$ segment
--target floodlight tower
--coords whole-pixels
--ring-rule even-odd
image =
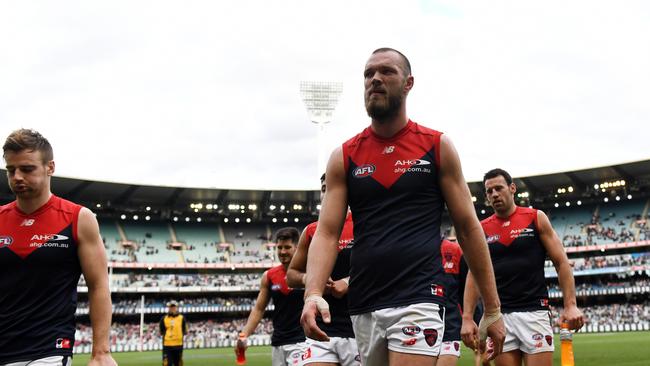
[[[317,136],[318,142],[318,161],[317,168],[318,168],[317,177],[325,171],[326,163],[325,159],[326,153],[324,150],[324,141],[325,128],[332,120],[332,116],[343,88],[343,84],[339,82],[307,81],[302,81],[300,85],[300,90],[303,101],[310,115],[311,122],[318,126]]]

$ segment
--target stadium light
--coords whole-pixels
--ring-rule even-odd
[[[568,201],[564,204],[568,207],[570,207],[570,205],[571,205],[569,201]]]
[[[235,223],[239,223],[240,221],[240,219],[239,218],[235,218]]]
[[[578,207],[579,206],[583,203],[579,200],[577,202]]]
[[[558,208],[559,207],[559,203],[556,202],[554,205],[554,207]]]
[[[133,215],[133,220],[137,221],[139,218],[139,216],[137,215]]]
[[[317,132],[318,146],[318,155],[317,174],[319,175],[324,171],[326,155],[324,149],[324,136],[325,126],[331,122],[339,97],[343,90],[343,84],[339,82],[307,81],[300,82],[300,92],[302,99],[309,114],[310,120],[319,127]]]
[[[126,218],[126,215],[124,214],[123,214],[119,217],[123,220],[127,219]]]
[[[277,221],[277,218],[273,218],[272,221],[274,223],[278,222]]]
[[[616,201],[620,201],[620,196],[617,196],[615,197]]]
[[[96,206],[97,208],[101,208],[103,206],[99,203],[97,203]]]
[[[202,220],[202,218],[201,217],[197,217],[196,221],[199,222],[203,221]]]
[[[472,198],[472,202],[477,202],[477,197],[475,196],[470,197]]]
[[[297,223],[299,222],[299,218],[294,218],[294,222]]]
[[[151,217],[147,215],[145,218],[146,221],[150,221]]]
[[[604,199],[605,204],[606,203],[610,200],[606,197]]]
[[[276,208],[276,206],[272,204],[269,206],[270,211],[271,210],[275,210]]]
[[[631,200],[632,199],[632,195],[630,194],[627,195],[628,200]]]
[[[485,214],[485,210],[483,208],[481,211],[481,214]]]
[[[151,207],[149,206],[147,206],[146,209],[146,211],[151,211]]]
[[[246,222],[249,223],[251,223],[251,218],[246,218]]]
[[[211,210],[212,210],[213,206],[212,204],[207,204],[206,207],[206,209]]]
[[[186,217],[185,220],[187,222],[191,221],[190,220],[190,217]]]
[[[174,217],[173,220],[174,222],[178,222],[179,218],[178,220],[178,217]]]
[[[320,205],[319,203],[316,207],[317,210],[320,211],[322,207],[321,203]]]
[[[229,221],[229,219],[228,218],[224,218],[223,222],[226,223],[230,222]]]
[[[283,220],[284,223],[287,223],[288,222],[288,218],[285,217]]]
[[[280,210],[285,210],[285,205],[281,205],[280,208]]]

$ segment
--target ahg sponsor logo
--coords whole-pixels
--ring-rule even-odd
[[[57,234],[34,234],[31,239],[32,241],[36,240],[43,241],[59,241],[66,240],[70,239],[66,236]]]
[[[354,169],[353,174],[354,178],[362,178],[371,176],[375,171],[376,169],[374,165],[370,164],[365,164]]]

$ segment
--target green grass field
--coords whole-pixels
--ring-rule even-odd
[[[628,333],[582,334],[574,335],[574,352],[577,366],[645,366],[650,365],[650,332],[632,332]],[[226,366],[235,365],[235,358],[233,349],[203,349],[199,350],[185,350],[184,355],[184,366]],[[113,356],[121,366],[161,366],[161,352],[147,352],[118,353]],[[247,366],[271,366],[271,347],[251,347],[247,352]],[[472,366],[473,359],[470,349],[463,349],[463,354],[459,362],[458,366]],[[73,366],[81,366],[86,365],[89,355],[78,355],[74,357]],[[559,358],[559,346],[557,346],[554,358],[554,365],[560,365]],[[559,341],[557,336],[555,340],[558,345]]]

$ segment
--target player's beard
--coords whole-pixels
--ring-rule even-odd
[[[366,99],[366,109],[369,116],[374,120],[380,122],[387,121],[398,114],[404,99],[404,94],[392,94],[388,92],[385,94],[386,98],[380,101],[375,99],[374,100],[367,96]]]

